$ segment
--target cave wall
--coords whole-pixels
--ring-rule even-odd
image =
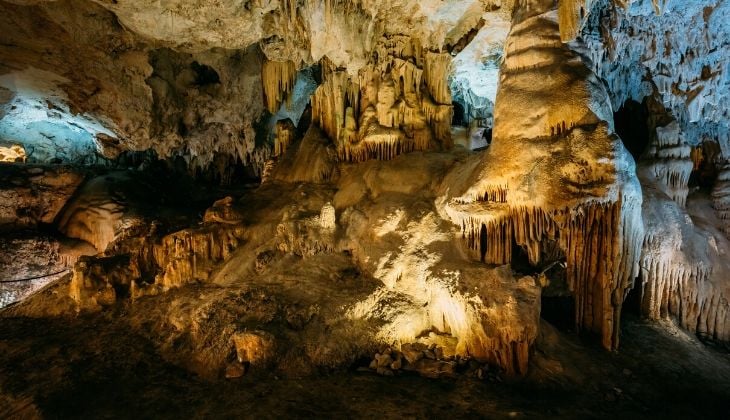
[[[588,48],[587,53],[597,74],[607,82],[614,110],[630,99],[638,102],[657,91],[661,102],[678,122],[691,145],[696,145],[707,139],[719,142],[726,156],[730,145],[730,126],[728,122],[730,105],[730,71],[727,61],[730,50],[727,40],[730,35],[730,6],[726,1],[707,0],[688,2],[671,0],[659,3],[646,0],[629,1],[623,8],[604,0],[595,3],[595,10],[587,21],[581,34]]]

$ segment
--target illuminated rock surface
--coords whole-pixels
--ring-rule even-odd
[[[298,0],[206,1],[0,0],[0,308],[0,417],[260,417],[673,417],[723,418],[730,395],[730,243],[729,2],[725,0],[517,0]]]

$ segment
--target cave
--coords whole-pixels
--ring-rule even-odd
[[[722,169],[721,165],[722,161],[720,147],[719,143],[708,141],[699,144],[692,152],[694,166],[690,175],[688,184],[690,188],[695,188],[706,191],[710,190],[716,185],[717,179]]]
[[[454,102],[453,109],[452,126],[467,126],[467,120],[465,117],[465,111],[463,106],[457,102]]]
[[[730,0],[599,0],[382,0],[186,1],[0,0],[0,319],[0,419],[242,417],[267,418],[725,418],[730,397],[730,221]]]
[[[191,62],[191,68],[195,73],[195,81],[194,83],[198,86],[204,86],[214,84],[220,84],[220,77],[216,71],[212,67],[202,64],[202,65],[196,61]]]
[[[645,104],[639,103],[633,100],[627,100],[614,114],[614,120],[616,132],[623,141],[624,145],[636,160],[640,158],[647,148],[651,136],[651,132],[648,121],[649,113]]]

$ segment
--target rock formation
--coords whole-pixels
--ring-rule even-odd
[[[263,372],[294,377],[356,366],[389,377],[412,371],[433,379],[468,372],[478,377],[529,376],[532,368],[555,367],[542,351],[565,343],[564,329],[597,337],[605,350],[619,350],[624,308],[629,305],[662,329],[668,319],[704,340],[730,343],[730,165],[729,1],[629,0],[298,0],[202,1],[0,0],[0,96],[0,306],[10,305],[9,316],[106,321],[144,336],[159,357],[212,381],[219,377],[234,381]],[[554,309],[571,314],[559,334],[549,324]]]
[[[583,62],[559,41],[557,12],[549,10],[553,2],[534,2],[515,9],[515,20],[507,42],[495,112],[494,140],[491,147],[474,166],[471,174],[454,174],[462,186],[453,189],[443,211],[462,229],[464,237],[484,262],[502,264],[512,262],[513,242],[522,247],[533,265],[543,262],[545,246],[557,246],[567,260],[567,283],[575,298],[575,325],[601,334],[603,346],[612,349],[618,346],[621,305],[638,272],[638,260],[643,231],[641,220],[641,193],[635,174],[633,160],[612,130],[612,117],[606,93],[600,83]],[[546,72],[554,75],[549,81],[541,80]]]

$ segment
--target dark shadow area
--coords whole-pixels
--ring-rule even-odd
[[[708,192],[713,188],[720,169],[717,164],[718,159],[721,155],[720,145],[713,141],[705,141],[692,150],[692,157],[694,164],[693,170],[690,175],[688,185],[690,189],[697,187],[702,190]]]
[[[640,273],[638,278],[635,279],[633,288],[630,289],[623,303],[622,308],[622,315],[629,313],[637,317],[641,316],[642,287],[643,281]]]
[[[639,103],[632,100],[627,100],[614,114],[615,130],[622,140],[625,146],[637,161],[645,151],[651,137],[651,133],[648,124],[648,109],[646,103]]]
[[[565,331],[573,331],[575,327],[575,305],[573,296],[546,296],[544,293],[541,298],[541,318],[545,320],[560,330]]]
[[[204,86],[214,84],[220,84],[220,79],[219,74],[211,67],[203,64],[199,64],[196,60],[191,63],[191,68],[196,74],[195,80],[195,84],[199,86]]]
[[[464,107],[460,103],[453,101],[453,110],[452,125],[466,127],[467,125],[465,111]]]

